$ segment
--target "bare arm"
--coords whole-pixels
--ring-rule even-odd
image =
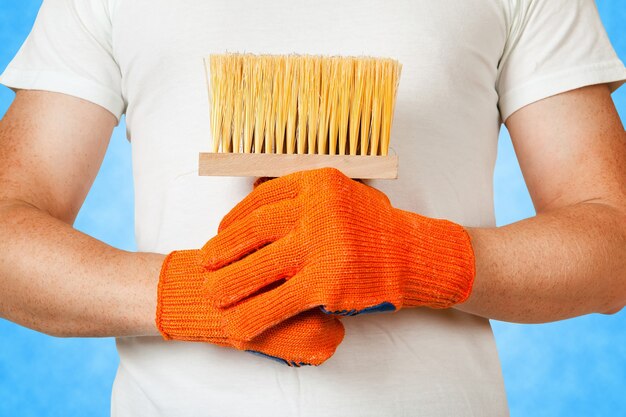
[[[500,228],[470,229],[470,233],[476,256],[477,274],[472,295],[459,309],[486,317],[513,322],[547,322],[596,312],[611,313],[619,311],[626,303],[626,136],[606,86],[599,85],[584,88],[551,97],[520,109],[506,121],[527,184],[537,212],[535,217]]]
[[[100,106],[67,95],[38,91],[18,91],[12,106],[0,123],[0,316],[27,327],[55,336],[104,336],[159,335],[154,323],[157,282],[163,255],[141,253],[131,253],[115,249],[72,228],[72,224],[98,171],[116,120],[112,114]]]

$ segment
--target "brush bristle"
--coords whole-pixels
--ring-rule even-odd
[[[401,64],[395,60],[384,58],[358,57],[332,57],[301,55],[262,55],[228,53],[209,56],[205,62],[208,74],[211,124],[213,139],[213,152],[234,153],[320,154],[341,155],[388,155],[391,127],[401,69]]]

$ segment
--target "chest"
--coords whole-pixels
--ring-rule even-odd
[[[131,107],[138,99],[151,100],[150,96],[168,88],[197,88],[198,76],[204,72],[202,57],[214,52],[290,53],[336,55],[368,55],[393,57],[403,64],[399,102],[427,99],[432,107],[452,92],[459,97],[466,93],[492,94],[498,61],[507,35],[499,0],[437,1],[411,0],[349,0],[338,2],[330,0],[274,0],[261,2],[252,0],[216,1],[120,0],[113,14],[113,47],[124,81],[124,93]]]

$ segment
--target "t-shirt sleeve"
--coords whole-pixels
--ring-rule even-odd
[[[589,85],[607,83],[613,91],[626,81],[626,69],[614,51],[599,16],[593,0],[516,0],[508,3],[512,4],[509,16],[509,32],[507,42],[499,66],[499,73],[496,85],[499,96],[499,107],[502,120],[506,120],[515,111],[533,102],[564,92]]]
[[[104,107],[116,116],[118,121],[125,109],[125,104],[121,90],[121,75],[119,67],[113,55],[111,22],[108,0],[44,0],[31,31],[21,48],[0,77],[0,83],[14,89],[35,89],[63,93],[84,99]]]

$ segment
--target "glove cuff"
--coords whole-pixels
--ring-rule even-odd
[[[208,307],[210,302],[204,291],[205,271],[199,263],[197,250],[184,250],[171,252],[163,262],[158,285],[157,298],[156,325],[164,339],[168,340],[205,341],[220,344],[227,342],[219,326],[219,318],[216,310]]]
[[[445,220],[430,218],[407,212],[403,212],[410,235],[407,239],[410,263],[409,270],[409,276],[405,283],[403,305],[408,306],[421,306],[425,305],[432,308],[448,308],[466,300],[470,295],[475,275],[475,260],[470,238],[466,230],[458,224]]]
[[[249,342],[231,340],[226,337],[226,333],[222,328],[224,313],[215,307],[213,300],[206,291],[207,272],[198,260],[199,250],[185,250],[170,253],[163,262],[159,281],[157,297],[156,325],[165,340],[200,341],[255,352],[278,360],[292,366],[299,366],[304,364],[319,365],[331,356],[343,338],[344,330],[340,322],[334,317],[326,315],[316,309],[305,312],[281,323]]]

